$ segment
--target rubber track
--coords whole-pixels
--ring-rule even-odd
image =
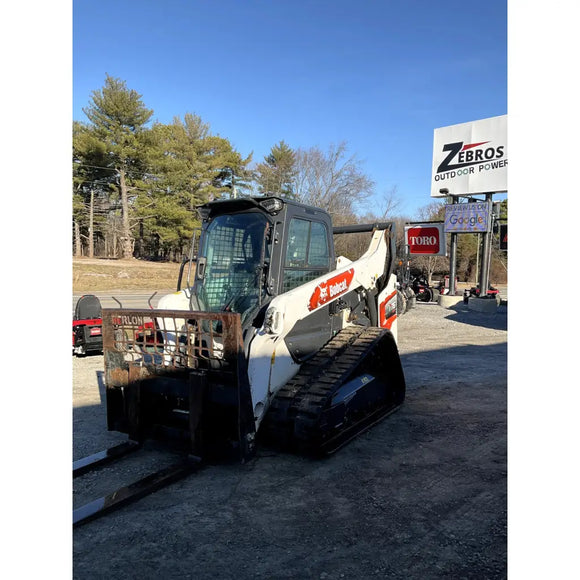
[[[302,366],[298,374],[279,391],[271,405],[264,425],[268,440],[280,447],[309,454],[332,453],[363,430],[375,423],[394,409],[377,409],[367,422],[361,422],[361,429],[357,430],[356,425],[350,427],[343,440],[338,435],[331,439],[337,442],[333,448],[331,441],[325,442],[323,451],[322,443],[318,437],[318,423],[329,399],[338,388],[351,377],[372,349],[385,330],[377,327],[354,326],[345,328],[326,344],[316,356]]]
[[[294,429],[295,445],[299,451],[317,454],[331,454],[360,432],[355,426],[350,427],[348,438],[343,441],[340,434],[333,436],[332,441],[338,441],[334,446],[328,441],[320,441],[318,427],[321,416],[329,400],[339,387],[349,380],[359,367],[364,364],[365,357],[369,355],[378,339],[386,330],[376,327],[367,327],[345,350],[340,357],[333,361],[332,370],[312,382],[307,392],[304,393],[297,405]],[[376,418],[373,422],[383,417],[386,411],[391,409],[376,409]],[[361,421],[361,425],[368,426],[365,422]]]
[[[303,364],[297,374],[277,392],[270,406],[260,431],[264,434],[268,442],[283,449],[292,449],[294,441],[294,421],[297,405],[310,384],[318,379],[336,360],[364,331],[366,327],[358,326],[352,326],[342,330],[329,341],[314,357]]]

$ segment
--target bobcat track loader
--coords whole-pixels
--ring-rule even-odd
[[[198,208],[203,221],[197,249],[181,267],[177,292],[161,298],[155,310],[103,309],[103,341],[108,429],[128,434],[129,442],[120,446],[119,455],[149,439],[179,440],[199,463],[235,456],[244,461],[254,456],[258,434],[265,443],[288,451],[327,456],[403,404],[406,384],[396,344],[397,308],[393,223],[333,227],[328,212],[278,197],[257,197],[210,202]],[[373,232],[368,250],[356,262],[335,255],[333,234],[364,232]],[[110,449],[101,456],[79,461],[79,474],[95,463],[118,455]],[[186,267],[188,281],[181,287]]]

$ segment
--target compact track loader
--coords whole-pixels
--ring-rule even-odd
[[[198,208],[203,222],[198,243],[182,266],[176,292],[161,298],[155,310],[103,309],[103,341],[108,429],[129,434],[128,443],[76,463],[79,473],[133,449],[148,438],[181,441],[188,453],[188,466],[152,478],[157,486],[191,471],[192,457],[195,465],[233,456],[245,461],[254,455],[258,434],[265,443],[289,451],[326,456],[399,407],[405,398],[405,380],[396,344],[397,308],[393,223],[383,223],[333,228],[329,214],[319,209],[278,197],[257,197],[210,202]],[[333,234],[364,232],[373,232],[368,250],[357,261],[335,256]],[[75,515],[78,522],[102,510],[102,502]],[[140,484],[115,498],[143,494]]]

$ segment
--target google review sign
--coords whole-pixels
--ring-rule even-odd
[[[488,231],[488,225],[490,221],[490,216],[491,202],[482,202],[480,203],[464,203],[445,205],[445,217],[444,226],[445,232],[450,233],[464,232],[471,233],[484,232]]]

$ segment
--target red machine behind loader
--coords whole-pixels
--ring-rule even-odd
[[[102,328],[101,305],[99,299],[93,295],[83,295],[77,302],[73,316],[72,331],[72,338],[73,354],[78,355],[85,355],[91,353],[102,353],[103,349]]]

